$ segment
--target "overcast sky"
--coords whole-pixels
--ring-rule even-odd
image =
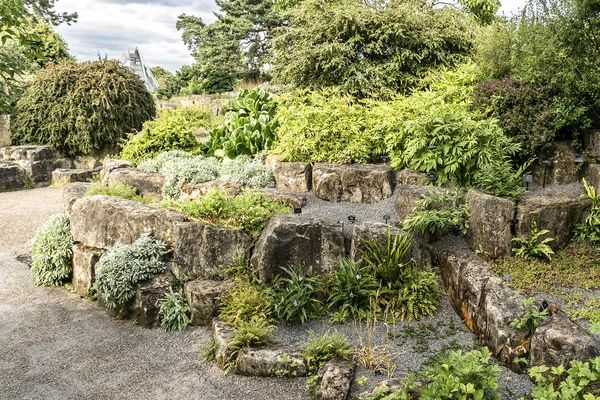
[[[200,17],[207,23],[213,22],[215,18],[212,12],[218,10],[213,0],[58,0],[55,7],[59,11],[79,12],[78,22],[70,26],[64,24],[56,28],[66,41],[70,51],[79,61],[96,60],[99,51],[103,58],[106,53],[109,58],[119,59],[127,48],[133,49],[137,46],[146,61],[151,67],[159,65],[173,72],[183,65],[190,64],[194,61],[181,39],[181,34],[175,27],[178,16],[184,13]],[[525,0],[501,0],[503,5],[501,11],[508,15],[524,5]]]

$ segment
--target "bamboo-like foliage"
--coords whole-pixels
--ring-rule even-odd
[[[122,66],[117,61],[105,61],[78,63],[71,61],[66,61],[41,70],[18,102],[11,133],[11,138],[14,144],[42,144],[49,145],[69,155],[90,153],[108,146],[115,146],[132,131],[141,129],[143,122],[155,116],[156,112],[154,101],[141,79],[130,69]]]

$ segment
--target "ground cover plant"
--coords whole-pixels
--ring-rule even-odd
[[[143,197],[137,194],[136,189],[124,183],[120,183],[116,185],[110,185],[106,186],[101,184],[94,184],[89,187],[86,191],[85,196],[102,195],[119,197],[125,199],[145,203],[149,202]]]
[[[31,251],[32,261],[31,270],[35,278],[36,285],[47,286],[55,286],[60,285],[72,275],[72,247],[74,243],[70,228],[70,224],[68,216],[61,214],[52,217],[37,230],[34,237]]]
[[[314,332],[310,332],[308,340],[302,345],[303,355],[307,362],[310,371],[314,373],[318,371],[321,366],[328,361],[337,357],[347,359],[351,358],[351,348],[347,338],[343,335],[336,331],[331,332],[329,331],[317,336]]]
[[[546,229],[538,230],[536,220],[531,221],[530,239],[516,238],[511,239],[518,247],[512,248],[516,256],[530,260],[536,258],[546,259],[550,261],[554,252],[547,243],[555,239],[548,237],[541,240],[539,239],[550,232]]]
[[[589,213],[586,218],[585,222],[583,224],[579,224],[576,228],[576,234],[580,239],[589,241],[594,243],[600,241],[600,197],[596,192],[595,188],[588,183],[586,179],[583,179],[583,184],[587,194],[581,196],[591,199],[592,204]]]
[[[190,322],[190,309],[182,292],[175,292],[171,289],[160,301],[160,306],[159,313],[161,321],[161,327],[164,332],[175,331],[184,331]]]

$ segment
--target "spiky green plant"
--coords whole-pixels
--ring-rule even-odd
[[[36,285],[47,286],[53,286],[62,284],[72,273],[72,247],[74,243],[70,228],[69,218],[65,214],[60,214],[52,217],[36,231],[33,242],[32,249],[32,258],[33,260],[31,270],[35,278]]]
[[[308,341],[302,345],[303,354],[307,362],[309,369],[314,372],[318,370],[324,363],[336,357],[347,359],[351,357],[351,349],[347,338],[343,335],[336,331],[332,332],[328,331],[319,336],[315,336],[314,332],[310,331]]]
[[[549,237],[540,241],[540,237],[550,232],[545,229],[538,231],[536,221],[532,219],[530,232],[531,238],[528,240],[521,238],[513,238],[512,241],[516,243],[520,247],[513,248],[515,255],[522,258],[530,260],[542,258],[546,258],[549,262],[554,253],[550,246],[547,244],[555,239]]]
[[[190,322],[190,316],[189,318],[190,309],[185,298],[181,292],[175,292],[171,289],[160,301],[160,308],[159,313],[161,320],[161,326],[164,332],[173,331],[184,331]]]

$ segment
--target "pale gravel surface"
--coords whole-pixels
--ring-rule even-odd
[[[36,287],[26,265],[16,260],[16,256],[27,253],[34,230],[50,216],[62,211],[62,189],[47,188],[0,194],[0,399],[273,399],[309,399],[304,379],[249,378],[223,374],[213,363],[200,360],[198,344],[207,342],[211,336],[208,328],[190,328],[186,332],[165,334],[158,330],[150,330],[138,327],[129,322],[112,318],[90,301],[73,294],[64,289]],[[443,346],[450,343],[468,349],[479,346],[444,296],[435,317],[398,325],[395,330],[396,338],[386,339],[395,329],[381,326],[374,344],[388,343],[397,354],[398,376],[404,376],[408,370],[415,369],[437,354]],[[381,220],[383,215],[395,216],[392,199],[371,206],[321,202],[311,195],[303,213],[339,220],[355,214],[358,220]],[[318,332],[336,328],[357,342],[359,327],[353,324],[329,326],[325,320],[311,322],[301,327],[279,327],[274,335],[282,341],[298,344],[307,338],[309,329]],[[532,387],[526,376],[514,374],[502,367],[501,379],[503,398],[512,399],[527,392]],[[402,336],[405,326],[430,328],[425,343],[419,351],[411,351],[417,345],[416,340]],[[387,377],[360,368],[355,376],[366,375],[369,379],[364,386],[353,385],[353,395],[368,389]],[[346,223],[347,235],[351,226]]]

